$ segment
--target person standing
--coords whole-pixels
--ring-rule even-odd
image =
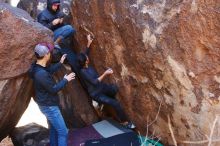
[[[31,68],[29,70],[29,74],[33,81],[34,85],[35,92],[35,96],[34,100],[38,105],[41,111],[46,117],[47,118],[50,130],[50,146],[67,146],[68,129],[67,128],[59,108],[59,98],[57,93],[66,86],[68,82],[69,82],[75,78],[75,74],[71,73],[67,75],[65,75],[63,79],[56,83],[56,82],[53,78],[53,73],[54,73],[59,70],[59,69],[62,65],[66,57],[66,54],[62,56],[59,63],[53,65],[49,65],[51,57],[51,51],[53,50],[53,46],[49,44],[45,43],[41,44],[36,45],[35,50],[35,55],[37,59],[37,61],[36,62],[32,64]]]

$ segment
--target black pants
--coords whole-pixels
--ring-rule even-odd
[[[127,121],[127,117],[124,112],[120,104],[115,97],[118,91],[118,87],[115,85],[104,84],[101,92],[94,96],[93,99],[99,103],[109,105],[113,107],[116,111],[118,117],[122,122]]]

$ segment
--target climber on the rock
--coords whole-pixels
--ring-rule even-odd
[[[67,58],[67,63],[71,66],[71,70],[76,73],[76,75],[80,81],[83,87],[85,88],[85,84],[84,83],[82,79],[81,81],[80,74],[80,68],[77,58],[78,54],[75,52],[70,48],[63,48],[59,51],[63,54],[67,54],[66,60]],[[83,51],[83,53],[88,54],[90,49],[90,46],[92,42],[91,36],[89,35],[87,35],[87,43],[86,47]]]
[[[83,81],[85,84],[89,94],[92,98],[94,100],[98,102],[98,103],[105,104],[112,106],[117,112],[117,115],[120,121],[121,122],[129,128],[135,128],[134,124],[133,123],[128,121],[128,119],[123,110],[120,104],[115,97],[118,91],[118,87],[116,85],[112,84],[108,84],[103,82],[104,78],[113,74],[113,70],[110,68],[109,68],[100,76],[93,67],[89,65],[89,59],[88,57],[90,44],[91,44],[93,40],[91,37],[91,35],[88,35],[87,38],[88,42],[90,42],[89,45],[86,50],[85,53],[80,53],[78,56],[78,60],[80,67],[80,77]]]
[[[65,25],[63,21],[64,21],[64,15],[60,10],[60,0],[47,0],[47,8],[41,12],[38,16],[38,22],[50,29],[54,32],[54,43],[56,48],[60,48],[60,44],[64,38],[65,39],[68,38],[68,37],[73,35],[76,32],[74,28],[70,25]]]
[[[73,73],[68,74],[70,75],[65,75],[63,79],[57,83],[56,82],[53,78],[52,75],[54,72],[58,71],[64,61],[67,55],[63,55],[60,60],[60,62],[54,65],[49,65],[51,56],[51,52],[53,48],[53,46],[49,44],[45,43],[43,43],[41,44],[36,45],[35,50],[35,55],[37,59],[38,60],[34,63],[33,63],[29,71],[29,75],[33,80],[35,92],[35,97],[34,99],[38,105],[41,111],[46,117],[47,118],[50,130],[50,146],[67,146],[67,142],[68,130],[65,123],[60,111],[59,106],[59,98],[57,93],[62,89],[64,88],[66,84],[75,78],[75,74]]]

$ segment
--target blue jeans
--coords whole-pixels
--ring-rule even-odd
[[[50,130],[50,146],[67,146],[68,130],[65,123],[60,111],[59,107],[57,106],[39,106],[39,107],[41,111],[46,117],[47,118]]]
[[[63,26],[59,28],[54,31],[54,41],[57,40],[58,37],[62,37],[60,38],[65,39],[70,36],[74,34],[76,31],[71,25],[67,25]]]

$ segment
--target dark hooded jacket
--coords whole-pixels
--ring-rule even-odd
[[[39,65],[35,63],[34,62],[29,70],[29,74],[32,79],[33,79],[35,92],[35,96],[34,100],[41,106],[58,106],[59,104],[59,98],[57,93],[66,85],[68,81],[64,78],[59,82],[57,84],[51,75],[55,72],[62,66],[61,63],[58,63],[49,67],[44,67]]]
[[[91,97],[94,97],[99,94],[102,90],[105,84],[102,82],[98,81],[99,75],[95,69],[96,68],[94,68],[90,66],[88,68],[84,68],[81,66],[82,67],[78,67],[79,69],[80,77],[81,83],[82,81],[84,88],[85,86],[88,91]],[[90,50],[89,48],[86,48],[84,52],[81,52],[87,56],[89,56]],[[78,66],[80,66],[79,63]]]
[[[53,31],[54,31],[58,28],[62,27],[65,24],[61,24],[53,25],[52,22],[53,20],[59,18],[63,18],[64,16],[64,15],[60,10],[59,8],[56,12],[52,10],[52,5],[55,3],[60,3],[60,0],[47,0],[47,8],[40,13],[37,18],[38,22],[45,26],[46,27],[52,30]]]

